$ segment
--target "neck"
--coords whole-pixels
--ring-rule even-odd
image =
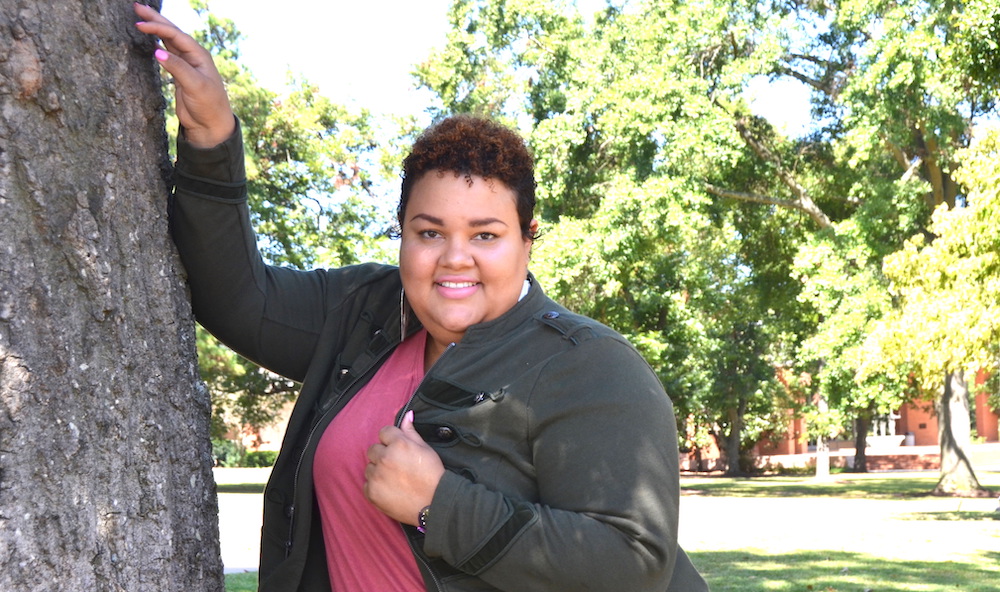
[[[441,356],[450,344],[447,344],[436,341],[428,332],[426,340],[424,359],[424,366],[425,374]]]

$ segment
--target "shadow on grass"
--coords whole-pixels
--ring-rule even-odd
[[[892,498],[928,496],[938,481],[937,477],[877,478],[854,479],[842,476],[825,481],[817,481],[796,477],[761,477],[745,479],[722,478],[708,479],[682,480],[681,485],[683,494],[705,495],[727,497],[762,497],[781,496],[863,498]]]
[[[217,484],[217,493],[235,493],[260,494],[264,492],[265,484],[261,483],[241,483],[237,484]]]
[[[810,477],[790,476],[764,476],[748,478],[710,477],[684,477],[681,481],[682,494],[727,497],[821,497],[897,499],[930,496],[940,477],[935,471],[923,474],[845,473],[818,480]],[[982,487],[996,489],[1000,482],[996,473],[989,473],[980,477]]]
[[[906,520],[923,520],[946,521],[981,521],[1000,520],[1000,511],[991,511],[987,512],[977,511],[942,511],[940,512],[920,512],[900,515],[897,519]]]
[[[1000,574],[1000,552],[982,552],[976,559],[966,562],[896,561],[870,555],[839,551],[807,551],[779,554],[747,550],[712,552],[689,552],[693,562],[705,577],[713,592],[859,592],[868,590],[880,592],[908,592],[916,590],[923,592],[996,592]]]

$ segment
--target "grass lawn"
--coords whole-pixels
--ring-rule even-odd
[[[258,583],[257,572],[244,573],[228,574],[225,577],[225,588],[226,592],[256,592]]]
[[[944,498],[927,495],[937,482],[936,472],[904,473],[836,474],[820,481],[809,477],[762,477],[747,479],[712,477],[683,477],[682,484],[680,542],[716,592],[1000,592],[1000,515],[997,498]],[[255,572],[226,575],[226,592],[254,592],[257,584]],[[1000,472],[977,472],[982,485],[1000,493]],[[260,491],[260,485],[241,483],[230,485],[232,492]]]
[[[1000,553],[985,550],[965,561],[930,561],[886,560],[873,553],[856,553],[844,551],[797,551],[778,554],[759,549],[748,549],[739,551],[691,552],[692,560],[704,575],[713,592],[911,592],[995,592],[1000,589],[1000,570],[997,566]]]
[[[694,477],[682,479],[681,542],[715,592],[997,592],[1000,588],[1000,514],[996,498],[963,499],[934,497],[927,494],[937,482],[937,473],[842,474],[821,480],[804,477],[776,477],[740,479]],[[1000,491],[1000,473],[981,472],[978,476],[984,486]]]

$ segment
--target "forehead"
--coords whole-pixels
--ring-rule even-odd
[[[464,213],[471,214],[477,211],[490,213],[495,216],[501,214],[517,217],[517,195],[501,181],[476,175],[463,174],[450,171],[431,171],[424,175],[413,185],[407,206],[407,218],[409,219],[429,211],[458,214]]]

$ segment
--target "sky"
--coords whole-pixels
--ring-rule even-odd
[[[232,19],[244,38],[241,44],[241,60],[267,89],[278,90],[284,85],[289,70],[320,86],[322,94],[335,102],[376,112],[419,115],[430,100],[429,92],[416,90],[410,73],[413,64],[423,61],[434,47],[443,45],[448,27],[447,16],[448,0],[279,0],[210,0],[210,11],[220,17]],[[199,20],[186,0],[164,0],[162,14],[188,32],[199,27]]]
[[[443,46],[448,28],[447,13],[450,0],[227,0],[210,0],[210,10],[218,16],[232,19],[244,37],[241,47],[241,60],[265,87],[274,90],[281,89],[290,70],[319,86],[323,95],[338,103],[382,114],[415,115],[426,124],[424,109],[432,102],[429,91],[417,89],[410,73],[414,65],[427,58],[433,48]],[[809,124],[808,91],[803,84],[791,80],[774,83],[758,79],[750,86],[751,109],[789,135],[800,135]],[[164,0],[162,13],[189,33],[200,24],[187,0]],[[604,0],[577,0],[584,14],[592,13],[604,5]]]

